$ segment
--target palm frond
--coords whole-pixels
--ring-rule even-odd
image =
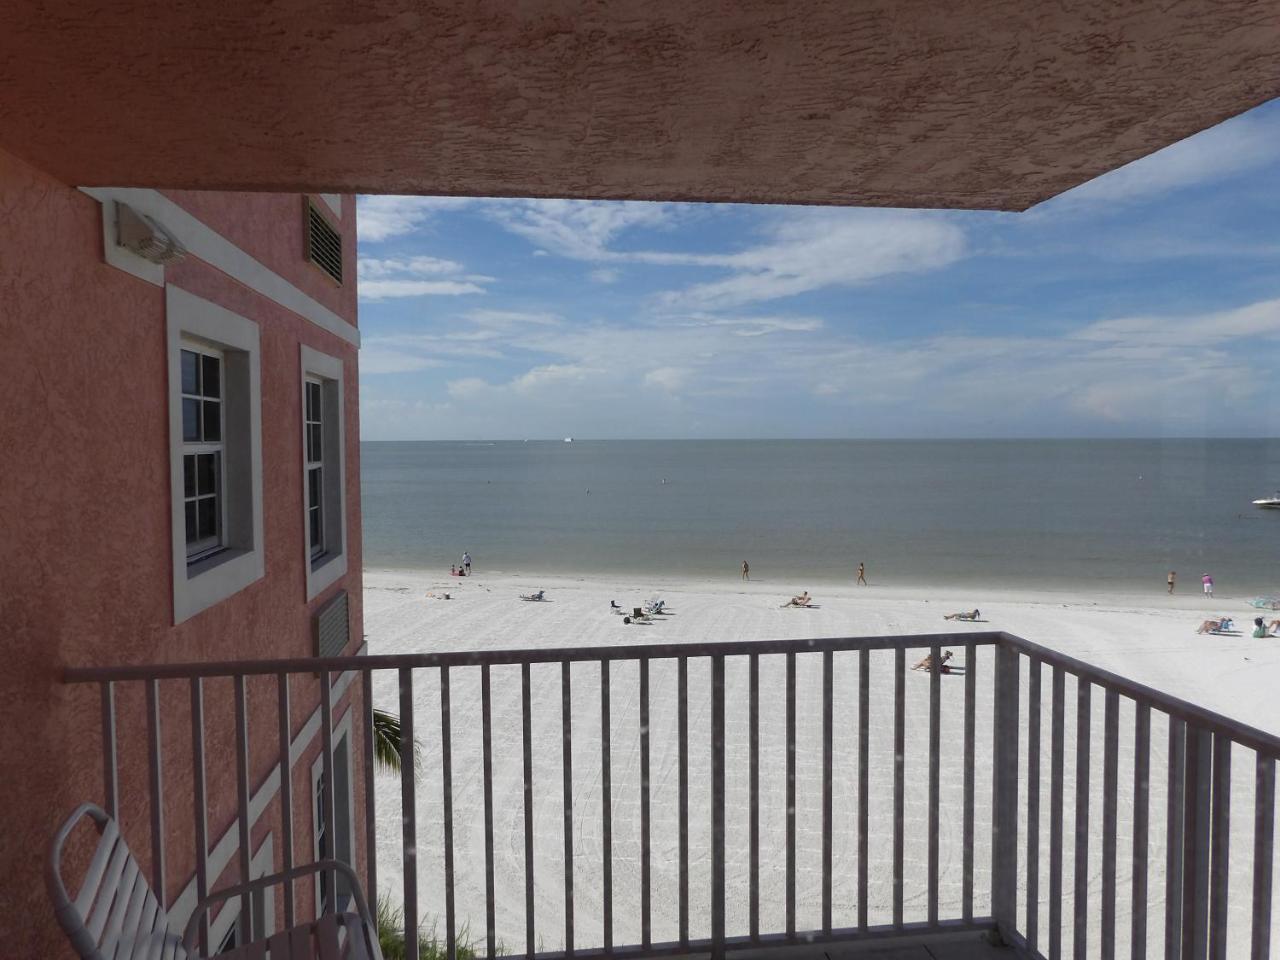
[[[374,753],[378,766],[392,773],[399,774],[402,766],[401,743],[401,727],[400,718],[396,715],[374,707],[373,714]]]

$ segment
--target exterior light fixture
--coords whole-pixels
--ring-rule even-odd
[[[187,250],[175,236],[153,219],[136,211],[127,204],[116,201],[117,244],[135,254],[153,263],[161,265],[175,263],[185,258]]]

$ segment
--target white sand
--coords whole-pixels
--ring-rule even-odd
[[[789,582],[678,581],[485,575],[462,579],[404,571],[365,571],[365,626],[371,653],[385,653],[847,636],[1003,629],[1274,733],[1280,730],[1273,689],[1280,661],[1280,641],[1249,638],[1254,610],[1241,598],[1153,594],[1104,596],[872,586],[836,588]],[[564,853],[559,666],[533,667],[535,907],[538,946],[551,950],[564,945]],[[510,951],[525,947],[524,836],[519,667],[493,669],[493,762],[497,934]],[[601,944],[602,842],[599,667],[585,664],[572,668],[572,753],[575,943],[581,947]],[[484,825],[479,670],[465,667],[451,675],[453,810],[458,922],[483,943],[485,923]],[[610,672],[614,943],[639,943],[639,799],[638,672],[634,663],[618,663]],[[653,936],[657,942],[678,937],[678,846],[675,664],[655,660],[651,673]],[[799,657],[797,740],[797,927],[821,927],[821,657]],[[785,770],[783,659],[761,662],[761,930],[780,931],[784,926]],[[856,832],[857,656],[841,653],[835,660],[833,911],[837,927],[856,923]],[[434,670],[415,676],[416,733],[426,753],[417,786],[420,914],[444,922],[439,680]],[[892,653],[875,654],[872,660],[870,906],[872,924],[891,921],[892,725]],[[689,668],[690,935],[709,933],[709,666],[695,659]],[[727,665],[728,931],[742,934],[747,929],[747,674],[741,658]],[[928,679],[914,672],[907,677],[905,919],[925,919]],[[960,916],[963,680],[944,677],[940,915]],[[1230,956],[1248,955],[1254,755],[1239,748],[1233,755]],[[989,912],[991,654],[979,650],[975,912]],[[1157,714],[1152,722],[1149,950],[1160,953],[1163,937],[1166,725]],[[1133,707],[1121,701],[1117,930],[1127,942],[1130,915]],[[396,779],[384,775],[378,780],[379,881],[384,893],[400,897],[400,793]],[[1093,690],[1089,890],[1094,899],[1101,891],[1102,692]],[[1075,687],[1067,681],[1064,919],[1070,925],[1074,846]],[[1041,931],[1048,929],[1049,675],[1044,673],[1040,878]],[[648,625],[626,626],[607,609],[611,598],[629,608],[654,595],[665,597],[674,614]],[[1243,637],[1196,635],[1199,621],[1225,612],[1235,617]],[[379,678],[374,696],[380,706],[398,710],[394,676]],[[985,624],[945,624],[941,614],[978,606]],[[780,602],[808,586],[818,609],[779,609]],[[545,588],[548,603],[521,603],[517,595]],[[1090,956],[1096,953],[1099,914],[1091,910]],[[449,591],[451,601],[427,597]]]

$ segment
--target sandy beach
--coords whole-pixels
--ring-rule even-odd
[[[1245,597],[1204,598],[1189,582],[1172,598],[1157,583],[1148,595],[949,590],[872,583],[867,587],[730,579],[705,581],[485,574],[463,579],[392,570],[365,571],[365,628],[371,653],[662,643],[1005,630],[1274,733],[1280,730],[1270,679],[1280,665],[1280,639],[1251,639],[1253,611]],[[539,947],[562,947],[565,927],[560,669],[549,665],[533,667],[535,914]],[[509,951],[524,949],[524,834],[519,667],[493,668],[495,895],[498,936]],[[572,756],[575,945],[601,944],[602,818],[600,671],[594,664],[573,667]],[[450,677],[457,918],[480,941],[486,924],[479,670],[458,669]],[[609,675],[614,943],[639,943],[639,850],[638,669],[620,662]],[[656,660],[651,670],[651,760],[654,940],[676,939],[679,929],[675,663]],[[801,657],[797,668],[797,927],[821,926],[821,657]],[[784,918],[785,756],[782,657],[761,661],[761,930],[782,930]],[[836,926],[856,923],[857,655],[835,655],[833,917]],[[869,920],[880,924],[891,920],[892,653],[872,656]],[[419,887],[422,916],[444,922],[439,679],[426,671],[415,681],[416,730],[425,755],[418,783]],[[706,936],[709,923],[709,665],[696,659],[689,666],[689,927],[691,936]],[[747,932],[746,661],[727,664],[727,922],[730,935]],[[924,674],[907,675],[905,916],[925,919],[928,680]],[[941,916],[960,915],[963,680],[943,678]],[[1232,956],[1247,954],[1254,756],[1240,748],[1233,755],[1231,883]],[[991,654],[980,649],[978,663],[975,913],[989,911]],[[1158,714],[1152,722],[1148,949],[1158,951],[1163,937],[1166,724]],[[1121,700],[1117,928],[1127,940],[1130,913],[1133,705]],[[377,801],[380,886],[392,899],[400,898],[400,794],[395,778],[380,775]],[[1074,822],[1075,687],[1068,679],[1066,720],[1065,891],[1073,890],[1071,826]],[[1041,929],[1048,919],[1048,672],[1044,680],[1040,896]],[[1095,692],[1092,712],[1091,817],[1101,822],[1103,696]],[[629,609],[654,596],[665,598],[672,614],[650,624],[627,626],[607,609],[612,599]],[[1199,636],[1198,622],[1224,613],[1234,616],[1240,636]],[[1091,897],[1101,892],[1101,831],[1095,831],[1088,881]],[[398,710],[393,677],[386,676],[374,688],[378,705]],[[945,623],[942,614],[980,607],[983,624]],[[817,608],[781,609],[786,598],[808,588]],[[517,597],[541,588],[550,602],[526,604]]]

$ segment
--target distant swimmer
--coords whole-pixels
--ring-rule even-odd
[[[868,585],[865,576],[865,562],[860,562],[858,567],[856,584]]]
[[[1172,595],[1174,592],[1176,575],[1176,571],[1169,571],[1167,578],[1168,595]]]
[[[745,559],[742,563],[741,572],[741,576],[742,580],[747,581],[749,580],[749,564]]]

